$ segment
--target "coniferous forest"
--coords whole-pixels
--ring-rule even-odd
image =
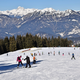
[[[10,37],[11,38],[5,37],[4,39],[0,39],[0,55],[4,53],[10,52],[11,51],[15,51],[21,49],[35,47],[60,47],[58,46],[63,47],[67,47],[71,45],[72,43],[72,41],[67,39],[68,38],[63,38],[65,39],[58,37],[59,38],[54,38],[53,35],[51,39],[50,37],[48,38],[38,37],[37,35],[33,36],[33,35],[27,33],[26,36],[17,35],[16,39],[14,36]]]

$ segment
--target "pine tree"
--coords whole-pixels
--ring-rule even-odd
[[[0,54],[1,54],[5,53],[5,48],[3,40],[4,39],[0,39]]]
[[[27,33],[26,36],[17,35],[16,40],[14,36],[13,36],[8,39],[8,37],[5,37],[3,41],[3,39],[0,39],[0,54],[2,54],[9,51],[14,51],[20,49],[26,48],[37,47],[52,47],[56,46],[56,47],[60,46],[63,47],[67,47],[73,43],[70,39],[69,41],[66,37],[65,39],[61,38],[58,36],[58,38],[54,38],[53,35],[51,39],[50,37],[48,38],[45,37],[44,39],[42,36],[42,38],[36,35],[34,36],[30,34]]]
[[[13,35],[11,38],[10,36],[9,43],[9,49],[10,51],[14,51],[18,49],[17,48],[15,38]]]
[[[4,51],[8,52],[9,50],[9,42],[8,37],[5,37],[4,39],[4,43],[6,50]]]
[[[54,39],[52,35],[51,42],[51,47],[54,47]]]
[[[25,43],[25,36],[22,36],[22,47],[25,48],[26,48]]]
[[[55,47],[58,47],[59,46],[58,41],[57,37],[56,39],[55,37]]]
[[[17,35],[16,41],[17,45],[17,49],[22,49],[23,47],[22,43],[22,39],[21,35]]]
[[[58,42],[58,47],[62,46],[61,45],[61,39],[59,35],[57,40]]]
[[[42,47],[42,41],[41,37],[40,37],[36,35],[34,37],[35,44],[36,42],[36,47]]]
[[[46,39],[44,38],[42,38],[42,47],[47,47],[46,44]]]

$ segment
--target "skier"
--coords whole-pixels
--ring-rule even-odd
[[[60,51],[58,53],[60,56]]]
[[[20,62],[23,67],[24,67],[22,62],[21,59],[22,56],[18,56],[17,59],[18,63],[17,68],[19,68]]]
[[[33,64],[37,63],[36,62],[36,59],[34,55],[33,57]]]
[[[75,60],[74,53],[72,53],[72,56],[71,61],[74,57]]]
[[[48,52],[49,57],[50,56],[50,52]]]
[[[8,52],[7,55],[8,57]]]
[[[33,57],[33,53],[31,53],[32,58]]]
[[[55,55],[55,50],[53,53],[54,57]]]
[[[34,53],[34,56],[37,56],[37,53]]]
[[[68,55],[70,55],[70,52],[68,52]]]
[[[40,52],[39,55],[40,56],[41,56]]]
[[[23,60],[26,60],[26,67],[25,67],[26,69],[29,64],[29,69],[31,67],[30,63],[30,59],[27,55],[26,58]]]
[[[62,56],[64,56],[64,53],[62,53]]]
[[[34,53],[34,56],[36,56],[36,53]]]

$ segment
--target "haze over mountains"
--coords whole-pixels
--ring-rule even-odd
[[[31,33],[33,35],[37,34],[39,36],[48,37],[52,37],[50,36],[56,37],[60,36],[64,38],[65,37],[70,38],[75,37],[79,37],[80,35],[80,11],[68,10],[63,11],[55,10],[52,8],[46,8],[41,10],[39,9],[24,9],[24,8],[19,6],[17,9],[2,11],[0,11],[0,37],[4,37],[3,38],[6,36],[10,37],[12,35],[16,36],[17,35],[22,34],[20,35],[25,35],[27,33]]]

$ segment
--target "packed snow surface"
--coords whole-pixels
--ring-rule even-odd
[[[45,47],[47,48],[43,47],[45,48],[38,48],[24,49],[12,52],[6,53],[2,55],[0,55],[0,80],[80,80],[80,48],[78,47]],[[20,64],[19,68],[17,68],[17,64],[18,64],[16,60],[18,55],[19,57],[21,54],[23,59],[24,58],[28,55],[30,58],[31,62],[30,65],[31,63],[31,68],[23,68]],[[36,60],[37,58],[36,63],[37,64],[33,64],[32,62],[33,60],[33,56],[32,58],[31,53],[37,53]],[[76,60],[72,59],[74,60],[71,60],[72,54],[73,53],[74,53]],[[26,64],[26,61],[22,60],[22,61],[25,67]],[[60,56],[58,53],[60,50]],[[55,55],[53,55],[54,53],[55,50]],[[48,52],[50,53],[48,56]],[[39,57],[39,53],[41,54]],[[64,55],[61,54],[65,53],[64,54]],[[43,56],[42,54],[43,52]],[[7,55],[8,53],[8,57]]]

